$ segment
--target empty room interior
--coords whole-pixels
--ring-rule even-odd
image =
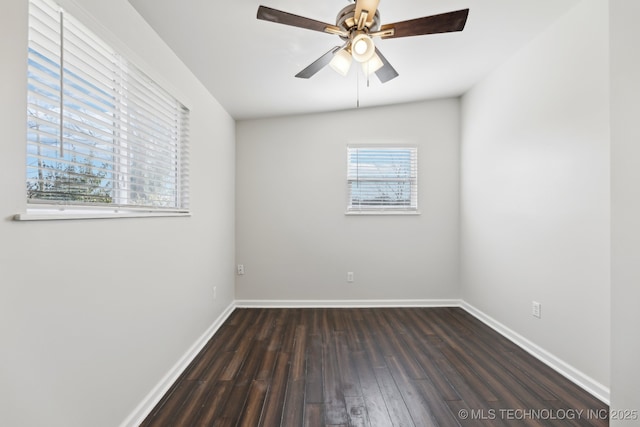
[[[0,426],[275,425],[640,425],[640,309],[640,102],[639,2],[624,0],[375,1],[379,15],[359,11],[370,0],[321,2],[284,0],[223,2],[198,0],[4,0],[0,5],[1,84],[0,203]],[[108,149],[94,130],[87,139],[98,141],[88,152],[72,151],[87,141],[73,136],[101,111],[113,111],[112,139],[135,128],[132,94],[115,108],[108,93],[92,83],[82,93],[98,92],[109,102],[78,107],[69,100],[74,90],[99,72],[92,65],[84,78],[70,66],[37,65],[47,47],[35,41],[35,33],[69,44],[55,60],[74,61],[79,44],[70,34],[85,29],[129,64],[175,103],[182,140],[171,194],[176,205],[136,205],[144,190],[120,178],[138,166],[122,152],[137,149],[120,136],[113,164],[94,159]],[[468,9],[464,29],[406,35],[401,21]],[[76,178],[91,160],[93,197],[69,199],[56,179],[72,167]],[[382,71],[369,74],[358,62],[356,36],[373,40]],[[394,155],[395,176],[366,176],[372,155]],[[51,151],[44,123],[53,113],[64,117],[54,124],[67,140]],[[354,58],[346,77],[334,71],[334,59],[346,52]],[[375,179],[393,183],[392,196],[366,193]],[[48,89],[58,86],[57,104],[42,111]],[[379,22],[396,22],[395,33],[373,34]],[[330,30],[308,31],[313,20],[330,23]],[[72,166],[45,168],[48,155]],[[40,30],[44,17],[48,6],[56,24]],[[361,18],[343,22],[333,17],[342,10]],[[587,415],[577,401],[601,405]],[[116,73],[121,88],[135,85]],[[280,16],[297,16],[295,23],[279,22]],[[45,78],[55,75],[59,82],[45,87]],[[398,178],[406,166],[411,177]]]

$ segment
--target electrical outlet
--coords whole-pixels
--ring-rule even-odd
[[[541,318],[541,305],[539,302],[533,301],[532,304],[532,315],[537,318]]]
[[[217,297],[217,286],[214,286],[213,289],[213,298],[216,299]]]
[[[243,275],[245,274],[244,265],[242,264],[238,264],[237,267],[237,274],[239,275]]]
[[[350,283],[354,282],[354,273],[352,272],[347,272],[347,282]]]

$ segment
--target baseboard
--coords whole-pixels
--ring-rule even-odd
[[[606,404],[610,404],[610,389],[562,360],[524,337],[466,302],[461,300],[460,307],[520,347],[527,352],[553,369]]]
[[[356,308],[360,307],[364,308],[371,307],[459,307],[461,304],[461,300],[455,299],[436,299],[414,300],[405,300],[400,300],[236,300],[235,305],[239,308]]]
[[[120,427],[136,427],[140,425],[182,373],[226,320],[236,307],[233,301],[218,317],[213,323],[196,341],[151,391],[128,417],[121,423]]]

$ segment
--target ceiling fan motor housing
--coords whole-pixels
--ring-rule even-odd
[[[348,41],[352,39],[354,31],[357,31],[358,24],[355,18],[355,14],[356,4],[354,3],[343,8],[338,14],[336,18],[336,26],[345,30],[350,35],[346,36],[340,36],[343,40]],[[377,9],[373,19],[373,23],[369,26],[364,26],[361,31],[368,33],[374,31],[378,31],[380,23],[380,14]]]

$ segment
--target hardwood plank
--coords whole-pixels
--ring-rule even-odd
[[[304,400],[304,388],[305,384],[304,379],[292,380],[288,383],[282,418],[282,426],[293,427],[301,426],[303,424]]]
[[[255,377],[266,352],[265,346],[259,345],[252,345],[249,349],[241,367],[238,371],[235,380],[235,386],[242,386],[249,385]]]
[[[276,325],[275,320],[278,313],[279,313],[279,309],[264,309],[264,316],[256,322],[258,327],[255,335],[254,340],[259,341],[263,341],[268,340],[271,335],[272,330]]]
[[[258,328],[256,324],[252,324],[244,333],[244,339],[239,341],[236,346],[235,350],[231,359],[221,374],[219,379],[222,381],[232,381],[240,371],[245,361],[251,350],[259,347],[257,342],[253,339]],[[243,335],[241,332],[237,335]]]
[[[241,344],[236,352],[229,365],[233,364],[235,375],[232,376],[234,384],[230,394],[229,398],[225,404],[221,414],[221,418],[225,424],[235,425],[244,413],[247,402],[248,402],[249,392],[258,369],[266,351],[266,347],[253,340],[245,340],[248,344]],[[225,380],[229,378],[229,370],[227,369],[221,373],[220,378]],[[237,361],[242,359],[240,366],[236,369]],[[244,357],[236,355],[244,353]]]
[[[378,339],[375,327],[375,320],[373,316],[372,311],[368,309],[361,310],[362,316],[362,320],[354,322],[362,338],[362,347],[366,354],[373,368],[379,368],[386,367],[386,362],[384,358],[384,353],[378,344]]]
[[[250,387],[250,383],[235,383],[231,389],[228,398],[224,404],[218,418],[220,421],[216,420],[216,423],[220,422],[224,425],[236,425],[238,421],[241,417],[244,411]]]
[[[363,395],[360,388],[360,383],[348,346],[346,337],[343,331],[335,333],[334,342],[339,379],[341,384],[342,396],[359,397]]]
[[[440,350],[447,360],[438,360],[437,362],[439,369],[445,372],[450,382],[457,382],[459,386],[462,383],[466,383],[468,387],[455,388],[460,396],[466,399],[465,395],[460,393],[461,389],[467,391],[471,391],[470,395],[478,396],[482,400],[490,402],[499,400],[495,393],[486,382],[493,382],[493,379],[480,377],[472,368],[465,363],[464,355],[461,354],[461,349],[448,346]]]
[[[263,380],[257,380],[252,382],[248,392],[247,400],[238,423],[238,426],[245,427],[253,427],[258,425],[263,409],[268,386],[268,382]],[[189,425],[187,424],[177,424],[180,425]]]
[[[276,426],[280,425],[285,398],[289,374],[290,358],[290,353],[279,352],[277,358],[274,373],[272,377],[265,402],[264,412],[259,425],[265,427]]]
[[[158,427],[171,424],[173,419],[179,414],[182,407],[194,390],[194,385],[197,385],[197,382],[191,381],[182,381],[174,386],[165,398],[162,399],[157,408],[146,421],[141,424],[143,426],[153,427],[158,426]]]
[[[348,425],[355,427],[370,427],[369,417],[363,396],[345,396],[345,404],[348,416]]]
[[[504,408],[516,408],[541,409],[548,406],[536,398],[505,370],[497,358],[486,352],[478,345],[469,345],[469,341],[473,339],[472,337],[463,338],[457,334],[446,312],[439,314],[445,317],[436,328],[440,328],[446,341],[456,348],[460,360],[480,377],[485,379],[486,384],[494,391]],[[536,420],[523,420],[523,425],[535,425]]]
[[[221,373],[223,369],[227,366],[229,362],[232,358],[234,354],[233,352],[226,352],[218,355],[218,357],[213,360],[201,374],[197,379],[205,382],[209,384],[220,381]]]
[[[328,313],[325,313],[325,324],[327,328],[325,332],[327,340],[323,349],[323,400],[325,412],[325,419],[327,424],[334,425],[346,424],[348,422],[347,417],[341,378],[337,358],[335,343],[333,336],[333,329],[329,326],[330,322]]]
[[[277,357],[281,349],[284,336],[284,330],[286,311],[280,310],[278,313],[277,317],[274,321],[274,326],[271,331],[271,335],[268,342],[264,358],[258,369],[258,373],[256,375],[256,380],[268,380],[273,373]]]
[[[301,311],[297,309],[288,309],[286,320],[284,324],[282,341],[281,344],[281,351],[283,352],[292,353],[295,339],[295,332],[296,328],[300,323],[301,315]]]
[[[327,311],[328,318],[330,321],[331,328],[330,332],[344,332],[347,326],[345,320],[344,322],[344,317],[345,309],[336,308],[332,308]]]
[[[324,409],[322,404],[314,403],[309,403],[305,405],[305,406],[303,427],[325,427],[324,414]]]
[[[414,380],[413,383],[423,400],[423,404],[429,407],[429,411],[431,418],[435,420],[436,424],[441,427],[459,427],[459,424],[455,415],[450,410],[445,400],[442,400],[437,390],[429,380]]]
[[[204,426],[212,426],[221,412],[225,402],[227,401],[230,395],[233,385],[231,382],[216,382],[210,385],[210,390],[205,399],[206,403],[201,410],[195,424],[193,425]]]
[[[235,334],[237,334],[236,327],[224,324],[218,331],[215,338],[210,339],[209,341],[194,360],[190,364],[183,374],[184,377],[189,380],[196,380],[201,378],[204,372],[208,371],[210,367],[223,351],[224,343]]]
[[[291,358],[292,359],[291,366],[291,377],[293,381],[304,379],[306,367],[306,345],[307,335],[305,326],[300,325],[296,327],[294,338],[293,352]]]
[[[312,426],[422,427],[432,425],[448,427],[485,425],[490,426],[532,425],[549,426],[607,426],[608,419],[508,419],[509,411],[561,410],[608,411],[607,406],[470,315],[459,308],[415,308],[315,309],[239,309],[234,311],[151,412],[142,426]]]
[[[406,334],[402,337],[404,343],[411,351],[415,356],[416,360],[423,370],[428,378],[434,385],[438,391],[441,398],[445,400],[460,400],[461,398],[447,378],[437,366],[424,348],[424,346],[412,335]]]
[[[403,399],[406,404],[414,424],[421,427],[437,427],[438,425],[432,414],[431,410],[422,397],[418,389],[417,381],[408,377],[404,369],[398,361],[393,357],[387,357],[387,362],[394,380],[398,386]]]
[[[392,427],[393,423],[391,419],[383,396],[372,366],[364,352],[358,352],[353,354],[354,362],[358,375],[365,407],[368,415],[369,424],[373,427]]]
[[[392,419],[395,425],[406,427],[415,426],[401,392],[392,375],[387,367],[383,367],[379,368],[374,368],[374,371],[389,413],[390,418]]]
[[[585,392],[577,392],[577,386],[551,369],[538,360],[531,357],[519,351],[511,354],[515,364],[535,377],[534,381],[542,385],[553,393],[563,405],[562,407],[574,410],[601,410],[606,409],[608,412],[608,407],[594,397]],[[608,420],[599,419],[596,417],[591,417],[584,425],[603,426],[609,425]]]
[[[172,421],[172,424],[178,426],[193,425],[200,414],[200,412],[204,406],[204,400],[209,391],[206,383],[202,381],[193,381],[193,389],[184,403],[177,412]]]
[[[357,352],[362,351],[362,336],[360,332],[356,327],[356,323],[362,320],[362,316],[360,310],[343,310],[343,320],[346,327],[344,333],[345,338],[348,348],[349,352]]]
[[[487,325],[480,321],[464,310],[459,308],[446,308],[453,312],[455,316],[471,330],[473,336],[492,343],[492,347],[497,351],[508,352],[506,351],[522,350],[517,345],[502,335],[497,333]]]
[[[254,324],[261,310],[241,309],[236,309],[232,315],[232,317],[229,321],[229,325],[235,326],[236,333],[231,335],[229,339],[224,342],[224,351],[232,351],[237,349],[238,345],[246,340],[246,332],[255,329]],[[234,316],[237,312],[238,314]]]
[[[215,383],[215,379],[222,369],[229,361],[231,354],[227,352],[211,362],[206,370],[201,373],[201,378],[191,381],[185,381],[185,383],[192,382],[197,385],[197,389],[185,398],[185,402],[179,411],[175,410],[178,414],[175,425],[191,425],[209,403],[211,391],[211,384]]]
[[[403,344],[400,338],[400,332],[405,327],[395,330],[389,320],[395,321],[390,310],[380,310],[378,317],[380,326],[382,330],[382,334],[380,337],[385,343],[386,352],[392,354],[393,359],[399,363],[399,365],[409,378],[416,379],[426,379],[426,374],[408,349]]]
[[[476,378],[467,378],[452,366],[447,359],[437,359],[435,362],[438,367],[444,374],[455,389],[457,393],[462,399],[461,404],[454,406],[458,409],[464,409],[470,412],[471,410],[482,411],[486,414],[490,408],[488,401],[484,398],[483,394],[484,390],[478,391],[480,387]],[[494,421],[493,425],[500,426],[507,425],[499,419]],[[453,401],[446,401],[450,407],[459,401],[451,400]]]
[[[323,355],[325,351],[323,347],[322,339],[321,335],[314,334],[309,336],[306,350],[307,364],[305,389],[305,403],[323,403]]]

